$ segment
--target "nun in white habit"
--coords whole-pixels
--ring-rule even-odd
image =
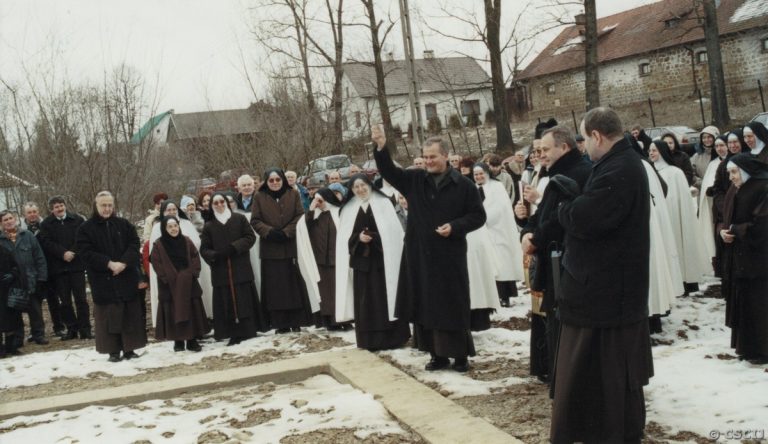
[[[323,327],[329,330],[346,330],[351,328],[351,322],[337,323],[335,319],[336,278],[335,274],[336,260],[336,248],[337,234],[340,222],[339,215],[342,196],[341,192],[334,192],[329,187],[318,190],[309,207],[309,211],[298,220],[296,227],[297,251],[297,259],[299,268],[306,286],[311,309],[314,315],[315,323],[318,328]]]
[[[671,310],[671,304],[675,297],[683,294],[684,290],[682,276],[680,271],[676,245],[673,234],[663,186],[650,162],[644,160],[643,163],[648,179],[651,198],[651,207],[649,223],[650,229],[650,238],[649,297],[648,301],[649,313],[649,325],[651,333],[661,333],[661,317],[667,315]]]
[[[496,280],[499,275],[499,260],[494,247],[489,230],[486,226],[482,226],[476,230],[468,233],[466,237],[467,245],[467,259],[470,293],[470,306],[471,310],[470,331],[481,331],[490,329],[490,314],[501,308],[498,290],[496,284]]]
[[[408,322],[396,318],[394,314],[404,234],[391,200],[378,190],[364,174],[352,176],[348,183],[354,196],[341,208],[336,245],[336,322],[342,322],[354,319],[357,347],[369,350],[376,350],[398,348],[405,344],[411,335]]]
[[[489,167],[483,163],[477,163],[473,168],[473,174],[474,180],[480,194],[487,217],[486,224],[495,248],[498,259],[498,275],[496,279],[499,296],[503,301],[508,301],[509,297],[517,296],[516,281],[524,280],[523,261],[523,254],[513,210],[504,186],[498,181],[491,178]]]
[[[713,197],[707,195],[706,190],[714,185],[718,167],[726,158],[728,154],[727,135],[715,138],[714,151],[717,155],[709,162],[701,183],[701,192],[699,197],[698,216],[699,229],[703,236],[702,240],[704,249],[708,257],[713,258],[716,254],[713,211]],[[715,270],[710,270],[713,275]]]
[[[666,199],[672,231],[677,248],[680,267],[686,292],[693,292],[698,291],[698,285],[704,275],[708,273],[711,267],[707,254],[702,246],[702,234],[699,229],[696,213],[696,206],[691,194],[685,175],[682,170],[673,164],[671,153],[667,144],[660,140],[656,140],[649,146],[649,157],[657,171],[668,187]]]
[[[161,206],[160,211],[160,217],[167,216],[173,216],[179,219],[179,225],[181,230],[181,234],[189,238],[197,249],[200,249],[201,241],[200,236],[193,223],[188,220],[185,213],[179,209],[176,203],[170,200],[165,200]],[[201,269],[198,281],[203,291],[202,300],[207,317],[211,318],[213,314],[212,297],[213,290],[211,282],[211,274],[209,265],[201,260]],[[156,326],[158,307],[158,288],[157,277],[153,267],[150,262],[150,294],[152,326]],[[161,237],[161,223],[156,223],[152,228],[149,243],[149,253],[151,254],[155,241]]]

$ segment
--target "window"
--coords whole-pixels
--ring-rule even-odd
[[[761,43],[762,51],[763,52],[768,52],[768,38],[764,38]]]
[[[461,101],[462,116],[476,115],[480,116],[480,109],[479,100],[467,100],[467,101]]]
[[[696,54],[696,62],[700,64],[706,64],[708,61],[707,52],[705,51],[701,51]]]
[[[362,127],[361,114],[359,111],[356,111],[355,114],[355,120],[356,128],[360,128]]]
[[[548,94],[555,94],[556,90],[555,84],[553,83],[548,83],[545,88]]]
[[[437,118],[437,115],[436,104],[426,104],[425,107],[425,116],[427,120],[434,119],[432,118]]]
[[[680,18],[673,18],[665,20],[665,28],[673,28],[677,27],[680,23]]]
[[[650,75],[651,72],[650,63],[641,63],[639,66],[639,75],[641,76],[645,76]]]
[[[350,98],[349,87],[345,87],[346,98],[348,99]]]

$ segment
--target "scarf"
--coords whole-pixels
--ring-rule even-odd
[[[231,210],[227,207],[226,207],[224,211],[222,213],[218,213],[214,209],[213,214],[216,220],[220,222],[222,225],[226,224],[229,219],[231,218],[232,214]]]
[[[161,241],[166,252],[172,263],[178,272],[189,267],[189,264],[186,238],[182,235],[179,226],[179,234],[173,238],[167,231],[167,223],[171,220],[175,220],[177,224],[180,224],[179,219],[171,216],[169,217],[164,217],[161,221]]]

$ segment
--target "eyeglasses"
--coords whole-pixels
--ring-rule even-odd
[[[211,204],[216,205],[224,205],[225,203],[225,201],[223,200],[215,200],[211,202],[213,203]]]
[[[282,179],[280,178],[271,178],[267,180],[269,181],[267,182],[272,183],[277,183],[282,182]]]

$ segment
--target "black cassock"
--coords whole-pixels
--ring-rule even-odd
[[[724,244],[723,252],[722,283],[722,292],[726,299],[726,325],[732,329],[731,347],[735,348],[737,354],[747,359],[760,358],[768,358],[768,179],[759,179],[751,178],[730,198],[730,191],[724,210],[725,227],[730,226],[736,238],[732,244]]]
[[[361,206],[356,217],[351,236],[348,242],[350,254],[350,267],[353,271],[354,305],[354,312],[357,347],[372,350],[397,348],[405,344],[410,336],[410,331],[407,321],[399,319],[394,321],[389,321],[383,248],[374,216],[370,206],[365,211]],[[363,230],[373,233],[373,240],[367,244],[360,241],[359,236]]]

